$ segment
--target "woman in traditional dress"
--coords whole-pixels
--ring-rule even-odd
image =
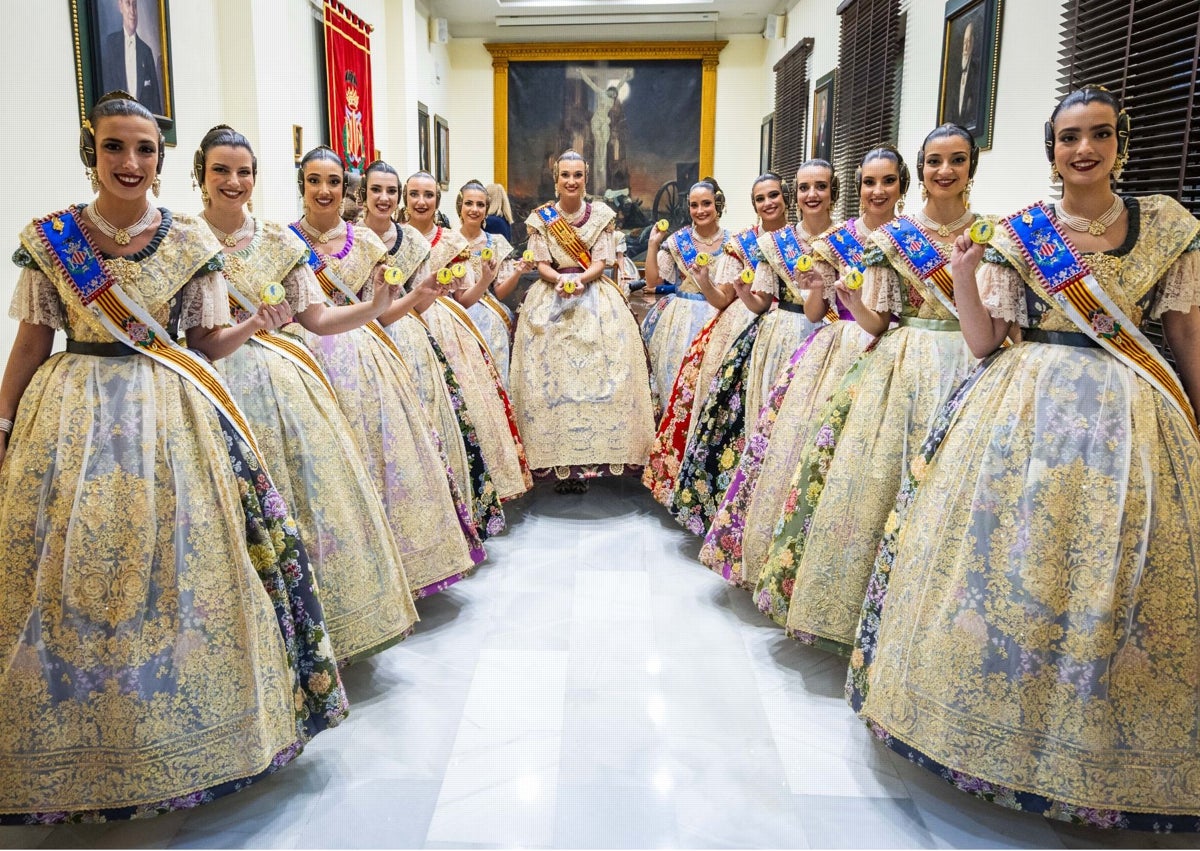
[[[976,218],[967,203],[979,152],[968,130],[949,123],[930,132],[919,151],[916,170],[925,202],[923,210],[897,218],[874,231],[863,257],[865,282],[859,291],[839,285],[838,295],[870,335],[882,335],[870,352],[858,360],[821,413],[794,474],[755,592],[759,607],[797,639],[843,655],[849,653],[875,555],[907,465],[915,457],[938,409],[976,363],[961,334],[952,296],[948,264],[953,238],[967,230]],[[899,327],[888,331],[892,315],[899,316]]]
[[[533,268],[533,264],[514,254],[513,247],[505,237],[483,231],[482,226],[487,213],[487,191],[479,181],[469,181],[460,191],[456,201],[456,209],[461,222],[459,232],[466,238],[470,264],[476,281],[473,287],[455,293],[455,299],[466,308],[471,318],[484,337],[503,385],[507,388],[510,357],[510,341],[514,318],[513,313],[500,299],[513,291],[523,274]]]
[[[1200,659],[1200,445],[1194,413],[1200,396],[1200,223],[1171,197],[1120,197],[1111,188],[1127,158],[1130,123],[1111,93],[1089,86],[1063,98],[1047,123],[1046,144],[1063,200],[1022,210],[1000,223],[988,249],[959,237],[953,260],[954,290],[968,344],[986,363],[944,408],[922,452],[917,454],[875,570],[851,667],[851,699],[887,745],[962,789],[1002,805],[1091,826],[1182,831],[1200,830],[1200,741],[1196,736]],[[1177,374],[1138,328],[1146,319],[1159,319],[1179,370]],[[1023,341],[999,348],[1015,324]]]
[[[804,274],[795,267],[801,254],[811,254],[813,241],[832,227],[831,209],[838,197],[838,181],[832,166],[823,159],[812,159],[801,164],[795,177],[794,197],[800,222],[759,236],[759,249],[766,262],[759,263],[750,291],[742,299],[754,310],[763,315],[751,355],[745,395],[745,410],[756,419],[769,393],[798,347],[824,320],[812,321],[805,312],[806,291],[799,282]],[[771,311],[772,303],[779,308]]]
[[[522,433],[528,436],[529,459],[535,476],[555,479],[558,492],[586,490],[587,479],[605,475],[640,474],[654,437],[654,419],[645,354],[634,316],[616,285],[602,276],[606,263],[611,263],[613,211],[603,203],[584,201],[587,166],[580,154],[567,150],[554,164],[557,200],[535,209],[526,222],[541,281],[530,288],[519,316],[513,348],[512,383],[514,405]]]
[[[469,261],[470,253],[466,238],[461,233],[434,223],[441,196],[436,180],[424,172],[417,172],[407,179],[404,189],[404,219],[430,243],[429,271],[450,277],[443,294],[421,314],[452,367],[472,416],[486,464],[501,500],[506,501],[521,496],[533,487],[521,436],[514,420],[508,395],[502,383],[486,339],[455,295],[473,291],[478,283]]]
[[[666,298],[666,305],[653,310],[653,329],[644,328],[652,375],[661,410],[666,413],[675,378],[690,344],[703,327],[728,303],[729,296],[708,287],[717,303],[713,303],[696,279],[698,270],[720,256],[730,234],[719,222],[725,208],[725,196],[714,178],[708,177],[694,184],[688,192],[688,205],[692,224],[667,237],[667,232],[656,226],[652,228],[647,249],[647,258],[656,258],[644,266],[647,286],[653,288],[665,282],[675,286],[674,293]]]
[[[278,331],[257,334],[217,366],[249,421],[281,493],[293,511],[319,583],[334,652],[345,663],[383,650],[406,635],[417,618],[401,557],[353,434],[325,374],[298,337]],[[207,133],[194,157],[193,177],[200,186],[204,209],[201,216],[222,245],[233,315],[247,314],[266,301],[283,296],[299,325],[317,335],[339,334],[373,319],[392,302],[390,289],[381,285],[370,302],[327,308],[321,288],[306,261],[307,247],[289,228],[256,218],[245,210],[255,187],[257,160],[246,137],[223,124]]]
[[[0,634],[0,722],[5,732],[0,748],[0,823],[49,823],[141,817],[192,807],[244,787],[293,760],[309,737],[344,718],[346,704],[309,564],[286,505],[273,486],[240,409],[206,359],[230,355],[254,333],[275,329],[291,315],[287,305],[264,306],[231,328],[220,246],[203,222],[153,206],[165,148],[155,118],[127,94],[117,91],[99,99],[81,133],[80,154],[91,176],[97,199],[34,221],[23,230],[14,260],[23,268],[10,310],[20,323],[0,389]],[[50,356],[56,329],[67,330],[67,351]],[[194,353],[173,342],[184,333]]]
[[[736,471],[712,523],[700,553],[701,561],[733,584],[753,589],[767,553],[775,523],[817,414],[871,338],[857,323],[843,300],[829,291],[810,294],[805,303],[806,317],[816,323],[834,306],[839,319],[810,336],[796,351],[770,393],[748,438]],[[817,268],[808,274],[807,281],[824,286],[823,266],[833,267],[839,279],[852,271],[862,273],[861,255],[873,232],[893,217],[909,186],[909,170],[898,150],[884,145],[865,154],[856,173],[861,215],[812,243]]]
[[[388,267],[398,271],[405,294],[384,311],[379,320],[399,350],[408,367],[423,406],[441,439],[460,494],[469,501],[470,514],[482,541],[501,532],[506,524],[499,498],[483,457],[478,436],[454,371],[420,316],[442,292],[428,266],[429,242],[410,225],[397,223],[394,218],[400,208],[401,186],[398,172],[384,161],[374,161],[365,170],[362,196],[363,224],[379,236],[387,250],[384,261]]]
[[[401,551],[410,585],[417,596],[430,594],[458,580],[485,556],[465,501],[460,495],[439,437],[425,413],[411,375],[398,350],[377,321],[332,337],[310,337],[310,344],[322,364],[355,435]],[[327,299],[333,304],[351,304],[373,298],[376,268],[385,263],[386,247],[369,227],[345,223],[338,217],[345,180],[342,160],[331,148],[317,147],[303,157],[298,175],[306,214],[291,227],[309,246],[307,262],[314,267]]]
[[[751,198],[759,223],[733,235],[712,267],[701,267],[695,278],[711,304],[721,310],[695,337],[676,376],[667,411],[660,424],[655,447],[643,479],[658,500],[685,524],[704,522],[695,518],[701,503],[713,501],[709,480],[697,488],[698,479],[703,477],[707,461],[719,461],[707,452],[707,440],[715,428],[724,435],[736,431],[739,438],[745,371],[756,335],[760,314],[748,308],[738,293],[747,292],[761,257],[757,243],[759,235],[786,226],[789,196],[785,182],[772,172],[759,176],[752,185]],[[693,446],[699,422],[706,423],[704,440]],[[677,481],[682,464],[688,466],[687,482]]]

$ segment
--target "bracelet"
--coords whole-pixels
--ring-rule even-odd
[[[7,434],[11,434],[14,424],[14,423],[11,419],[0,418],[0,432]]]

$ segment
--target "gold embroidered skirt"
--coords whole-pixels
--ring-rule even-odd
[[[802,311],[795,311],[776,307],[765,313],[750,359],[748,383],[745,402],[748,419],[756,419],[772,388],[795,351],[821,324],[810,322]]]
[[[673,294],[660,315],[652,335],[646,344],[661,410],[666,411],[676,376],[691,342],[707,322],[718,312],[698,293]]]

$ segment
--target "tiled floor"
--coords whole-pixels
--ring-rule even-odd
[[[842,702],[844,662],[786,638],[754,609],[745,593],[729,589],[694,559],[700,543],[677,527],[634,481],[604,481],[585,496],[555,496],[546,485],[510,509],[511,532],[488,545],[492,558],[473,578],[419,604],[423,621],[408,641],[345,672],[353,714],[343,726],[318,737],[299,760],[256,787],[198,809],[140,822],[48,828],[0,828],[0,847],[398,847],[709,848],[1194,847],[1198,837],[1110,833],[1071,828],[973,800],[875,744]]]

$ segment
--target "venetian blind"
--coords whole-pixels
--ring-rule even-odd
[[[807,158],[806,147],[806,121],[809,97],[808,64],[813,45],[813,38],[804,38],[773,66],[775,74],[775,114],[770,168],[791,184],[800,164]],[[788,216],[794,220],[795,212],[791,209]]]
[[[898,128],[900,77],[903,60],[903,29],[898,0],[842,0],[837,9],[841,22],[838,70],[835,86],[834,138],[834,165],[839,177],[841,192],[839,206],[844,217],[858,214],[858,199],[854,187],[854,172],[860,158],[867,151],[883,142],[895,144]]]
[[[1130,159],[1117,189],[1129,195],[1166,194],[1179,200],[1195,215],[1200,214],[1200,122],[1193,113],[1200,103],[1200,0],[1068,0],[1064,13],[1063,44],[1059,83],[1061,95],[1086,83],[1103,84],[1120,97],[1132,120]],[[1161,329],[1158,322],[1148,322],[1144,329],[1165,352]]]

